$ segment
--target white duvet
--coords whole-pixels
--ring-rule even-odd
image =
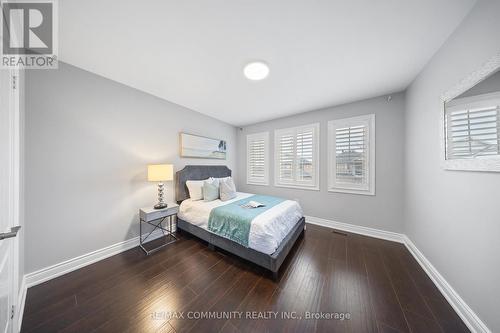
[[[296,201],[286,200],[267,210],[253,219],[251,224],[248,247],[266,254],[270,254],[274,253],[282,241],[303,215],[300,205]],[[202,200],[198,200],[194,201],[190,199],[185,200],[181,203],[178,214],[178,217],[185,221],[207,230],[209,217],[211,210],[217,207],[252,196],[253,194],[238,192],[236,198],[226,201],[217,200],[206,202]]]

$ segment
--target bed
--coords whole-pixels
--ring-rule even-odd
[[[175,185],[176,189],[176,199],[180,206],[177,222],[177,228],[184,232],[189,233],[207,242],[211,248],[219,248],[231,253],[271,271],[274,279],[278,278],[279,269],[298,238],[302,235],[305,229],[305,220],[299,205],[293,200],[284,200],[264,213],[257,216],[251,222],[247,247],[232,240],[214,233],[208,230],[208,218],[212,209],[248,198],[253,195],[246,193],[238,192],[236,198],[225,202],[218,200],[207,202],[200,200],[194,201],[189,198],[189,192],[186,186],[186,180],[203,180],[210,177],[219,178],[231,176],[231,170],[225,166],[189,165],[176,173]]]

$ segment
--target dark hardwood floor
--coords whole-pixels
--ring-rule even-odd
[[[403,245],[353,234],[347,234],[308,224],[304,237],[299,239],[282,268],[278,282],[274,282],[266,271],[231,255],[209,250],[203,241],[182,234],[179,241],[148,257],[136,248],[39,285],[28,290],[22,328],[22,332],[278,332],[467,332],[467,328]],[[349,319],[305,319],[307,312],[349,316]],[[218,319],[187,318],[188,314],[195,315],[195,311],[227,317]],[[283,315],[302,316],[302,320],[281,318]],[[247,314],[270,318],[246,319]],[[179,316],[167,317],[175,311]],[[272,318],[277,311],[277,319]],[[185,318],[179,317],[182,311]]]

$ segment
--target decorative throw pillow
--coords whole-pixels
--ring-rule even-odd
[[[185,182],[188,189],[189,195],[192,200],[202,200],[203,198],[203,185],[205,180],[189,180]]]
[[[220,198],[222,201],[226,201],[234,198],[237,196],[234,182],[231,177],[229,177],[225,179],[220,181],[220,186],[219,184],[220,192]]]
[[[203,197],[204,201],[211,201],[215,200],[219,198],[219,182],[217,179],[211,178],[209,179],[204,181],[203,184]]]

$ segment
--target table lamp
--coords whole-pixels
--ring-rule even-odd
[[[173,165],[169,164],[158,164],[154,165],[148,165],[148,181],[158,182],[158,203],[153,208],[158,209],[166,208],[167,204],[164,201],[163,195],[164,189],[164,185],[163,181],[169,181],[173,180]]]

